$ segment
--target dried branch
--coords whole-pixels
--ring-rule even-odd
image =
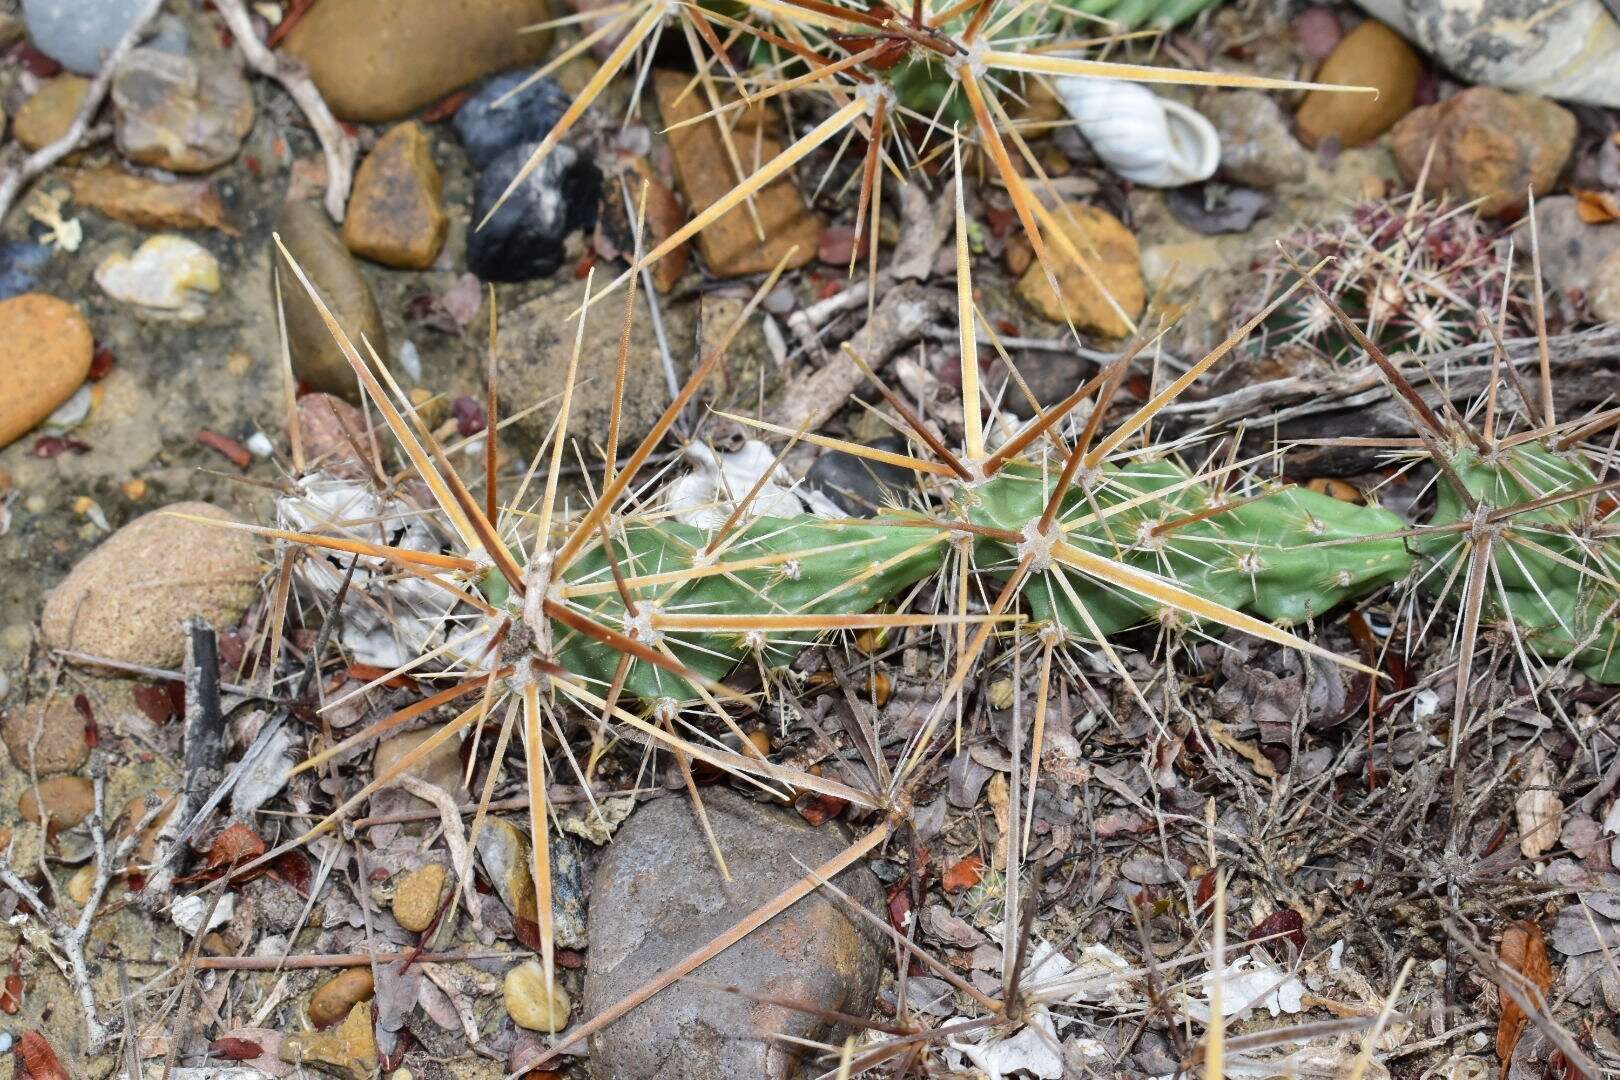
[[[101,1021],[97,1011],[91,973],[84,950],[96,915],[109,887],[129,858],[149,826],[173,801],[158,803],[153,796],[147,813],[112,851],[108,851],[105,827],[106,770],[99,754],[91,767],[95,807],[87,823],[93,844],[95,874],[90,892],[77,921],[70,924],[44,902],[40,894],[14,871],[4,854],[0,851],[0,883],[15,892],[36,913],[62,954],[60,958],[49,949],[43,950],[73,986],[85,1016],[87,1058],[95,1056],[114,1032]]]
[[[260,40],[240,0],[216,0],[215,7],[226,22],[247,63],[257,72],[278,82],[300,107],[321,144],[327,167],[326,209],[335,222],[343,222],[358,150],[356,140],[347,134],[333,115],[303,64],[291,56],[270,51]]]
[[[91,122],[105,100],[114,74],[124,59],[142,37],[147,27],[163,6],[163,0],[149,0],[129,28],[109,54],[88,89],[78,111],[68,129],[60,138],[35,152],[5,174],[0,181],[0,221],[4,220],[23,187],[79,148],[87,139]]]

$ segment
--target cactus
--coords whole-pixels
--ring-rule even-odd
[[[1522,284],[1495,270],[1498,239],[1473,212],[1436,201],[1415,205],[1410,196],[1360,202],[1335,226],[1302,229],[1278,242],[1283,254],[1273,254],[1266,267],[1268,283],[1288,276],[1286,261],[1330,260],[1318,278],[1329,297],[1385,352],[1437,353],[1480,338],[1479,317],[1487,314],[1505,339],[1528,330],[1529,301]],[[1268,351],[1297,345],[1333,362],[1345,362],[1358,349],[1352,336],[1343,329],[1323,299],[1308,294],[1281,309],[1252,340],[1251,348]]]
[[[1451,476],[1440,481],[1430,528],[1412,541],[1413,549],[1427,565],[1419,581],[1427,593],[1445,599],[1468,574],[1469,556],[1483,548],[1489,555],[1482,598],[1484,619],[1504,626],[1538,656],[1557,659],[1572,656],[1579,669],[1598,682],[1620,684],[1620,582],[1620,544],[1598,523],[1615,508],[1595,476],[1581,458],[1531,440],[1484,455],[1472,446],[1458,449],[1450,459]]]

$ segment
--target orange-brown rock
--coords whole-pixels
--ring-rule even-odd
[[[550,0],[340,0],[313,5],[285,39],[284,49],[304,62],[332,110],[345,120],[373,123],[399,119],[488,74],[541,60],[550,50],[552,31],[523,33],[523,28],[548,21],[553,16]]]
[[[19,810],[24,820],[58,830],[72,828],[88,817],[94,808],[94,789],[91,780],[78,776],[60,776],[40,781],[37,791],[31,787],[24,791],[19,803]]]
[[[1316,75],[1316,83],[1370,87],[1378,93],[1325,90],[1315,90],[1308,93],[1296,116],[1301,141],[1313,148],[1332,136],[1344,147],[1354,147],[1373,141],[1413,109],[1422,62],[1416,51],[1396,32],[1375,19],[1368,19],[1340,41]]]
[[[441,203],[443,181],[431,152],[428,136],[419,122],[411,121],[396,125],[380,139],[358,170],[343,229],[344,242],[351,252],[383,265],[401,269],[424,269],[432,265],[443,246],[449,222]]]
[[[1072,201],[1055,215],[1072,246],[1085,259],[1096,279],[1084,271],[1059,243],[1049,238],[1046,248],[1063,296],[1060,303],[1039,260],[1029,265],[1017,286],[1018,295],[1046,319],[1059,323],[1071,318],[1077,328],[1109,337],[1123,337],[1131,331],[1121,312],[1134,321],[1145,308],[1146,298],[1137,239],[1116,217],[1101,209]]]
[[[0,301],[0,397],[0,448],[29,432],[74,393],[87,376],[93,353],[93,337],[88,323],[75,305],[44,294],[27,294]]]
[[[1415,183],[1433,146],[1426,183],[1430,190],[1442,190],[1462,201],[1480,200],[1479,213],[1488,216],[1517,216],[1528,204],[1528,192],[1532,187],[1538,196],[1550,192],[1572,153],[1577,127],[1574,115],[1552,101],[1528,95],[1511,94],[1489,87],[1471,87],[1442,102],[1415,110],[1395,127],[1392,143],[1397,163],[1407,183]]]
[[[166,183],[111,168],[76,171],[69,177],[75,202],[94,209],[108,217],[144,228],[158,230],[211,228],[234,233],[226,222],[224,206],[212,184],[201,181],[178,181]]]
[[[85,738],[85,721],[68,696],[59,694],[10,709],[0,721],[0,734],[16,767],[26,773],[31,766],[38,775],[75,771],[88,760],[89,748]]]
[[[790,175],[784,175],[759,191],[753,198],[753,214],[745,204],[733,208],[697,235],[698,248],[711,273],[722,278],[770,271],[792,250],[787,267],[803,266],[815,258],[824,222],[807,208]],[[669,131],[666,136],[674,157],[678,182],[693,215],[708,209],[737,185],[738,180],[716,119]],[[743,178],[754,171],[754,162],[766,163],[783,151],[783,142],[771,129],[773,115],[763,106],[745,110],[732,132]],[[700,93],[683,94],[691,76],[663,69],[654,73],[655,90],[665,128],[708,112],[708,105]]]

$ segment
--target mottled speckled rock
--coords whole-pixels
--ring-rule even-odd
[[[181,514],[232,521],[228,512],[203,502],[184,502],[145,514],[122,527],[82,560],[47,596],[41,619],[43,635],[52,647],[77,650],[116,660],[168,668],[177,667],[184,659],[184,621],[202,616],[218,629],[233,627],[254,598],[261,569],[252,537],[244,533],[172,516]]]
[[[315,203],[300,201],[285,204],[276,229],[289,254],[308,277],[356,349],[365,357],[362,335],[384,359],[389,357],[380,311],[368,282],[323,209]],[[281,273],[281,286],[294,374],[311,387],[358,404],[359,394],[356,376],[291,267],[272,244],[273,257]]]
[[[1530,187],[1539,195],[1550,192],[1572,153],[1577,127],[1574,115],[1554,102],[1535,97],[1508,93],[1488,87],[1471,87],[1439,103],[1412,111],[1392,132],[1393,151],[1403,178],[1414,185],[1433,146],[1433,157],[1428,167],[1428,189],[1443,191],[1462,201],[1481,200],[1478,212],[1485,216],[1515,217],[1527,206]]]
[[[1451,71],[1467,82],[1601,106],[1620,107],[1620,25],[1603,0],[1446,0],[1357,0],[1358,4],[1432,54]]]
[[[374,122],[398,119],[486,75],[512,67],[538,62],[550,50],[552,31],[522,33],[524,27],[545,22],[553,16],[550,0],[344,0],[313,5],[286,39],[285,51],[305,62],[331,108],[343,120]]]
[[[132,50],[119,66],[110,92],[116,119],[116,143],[121,154],[130,161],[174,171],[190,173],[208,171],[233,159],[254,122],[255,106],[250,86],[228,57],[214,55],[176,56],[151,47]]]
[[[591,946],[582,1016],[596,1015],[704,945],[804,876],[796,858],[813,868],[847,849],[850,837],[835,824],[814,828],[789,810],[755,803],[725,788],[712,788],[703,796],[708,816],[733,876],[728,885],[717,872],[692,807],[685,799],[666,798],[642,806],[619,831],[594,872],[589,919]],[[684,982],[666,988],[591,1039],[591,1069],[596,1080],[711,1080],[716,1077],[787,1078],[798,1071],[797,1051],[787,1043],[762,1039],[765,1031],[819,1039],[828,1035],[823,1021],[793,1010],[755,1004],[742,997]],[[868,927],[858,925],[825,893],[813,893],[696,970],[694,978],[862,1015],[869,1009],[882,969],[881,952]],[[859,864],[836,878],[839,886],[868,908],[880,910],[883,895],[874,874]]]

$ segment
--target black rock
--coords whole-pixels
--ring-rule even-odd
[[[518,145],[534,145],[550,132],[571,103],[567,93],[551,78],[542,78],[499,105],[495,104],[505,95],[519,86],[530,73],[512,70],[489,79],[456,111],[453,126],[475,168],[482,170],[507,150]]]
[[[806,483],[821,492],[851,516],[873,516],[885,506],[901,501],[914,482],[912,472],[899,466],[869,460],[836,451],[826,451],[816,460],[806,475]],[[899,453],[912,453],[906,441],[899,437],[887,437],[871,441],[872,448]]]
[[[6,299],[33,291],[37,284],[37,274],[50,262],[51,249],[43,245],[22,241],[0,243],[0,300]]]
[[[476,187],[467,255],[469,270],[486,281],[515,282],[550,276],[562,264],[565,238],[576,229],[590,230],[595,227],[602,176],[596,165],[566,144],[556,146],[486,224],[478,226],[525,164],[535,144],[522,144],[506,150],[481,172]]]

